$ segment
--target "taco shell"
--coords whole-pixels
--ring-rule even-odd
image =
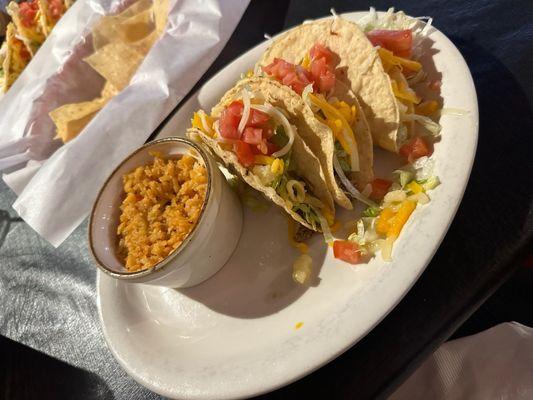
[[[36,13],[34,24],[33,26],[28,27],[22,23],[19,5],[12,0],[8,5],[6,9],[14,24],[17,32],[25,44],[32,55],[33,56],[44,41],[45,37],[40,16],[40,11]]]
[[[58,20],[58,18],[52,16],[49,5],[49,0],[33,0],[38,1],[40,14],[40,21],[43,32],[46,37],[48,37]],[[62,1],[62,5],[61,16],[65,13],[67,9],[66,5]]]
[[[13,23],[9,23],[6,32],[6,38],[4,50],[5,54],[3,64],[3,91],[6,92],[11,86],[22,72],[27,64],[29,63],[31,56],[23,42],[15,36],[16,29]]]
[[[299,64],[308,53],[312,46],[317,42],[326,46],[340,58],[336,70],[336,78],[347,85],[357,96],[367,119],[375,144],[390,151],[397,152],[397,133],[399,126],[399,110],[391,86],[390,80],[384,70],[378,55],[374,48],[361,29],[354,23],[340,17],[335,17],[305,23],[283,34],[273,41],[272,45],[268,48],[257,63],[259,67],[268,65],[276,58],[281,58],[292,63]]]
[[[255,93],[259,93],[264,97],[265,103],[278,107],[286,112],[290,123],[295,126],[297,131],[292,149],[291,163],[294,167],[295,172],[308,183],[311,193],[325,204],[330,210],[334,210],[333,199],[328,187],[321,164],[304,140],[303,136],[315,135],[312,131],[319,123],[314,118],[308,118],[311,111],[299,96],[283,85],[265,78],[252,78],[241,81],[226,93],[221,100],[211,111],[211,117],[219,118],[223,110],[233,101],[241,98],[242,89],[246,88]],[[187,132],[190,137],[198,136],[216,155],[222,159],[227,166],[233,167],[246,183],[263,194],[277,205],[281,207],[293,218],[308,229],[316,230],[299,215],[287,206],[282,197],[271,187],[264,186],[258,177],[240,164],[235,154],[222,148],[216,140],[197,129],[192,128]]]

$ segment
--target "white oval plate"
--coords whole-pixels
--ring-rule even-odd
[[[467,183],[475,153],[478,129],[478,115],[476,93],[468,67],[456,47],[440,31],[434,30],[430,35],[435,51],[433,58],[437,73],[442,75],[442,96],[445,108],[456,108],[468,111],[466,116],[445,115],[441,118],[442,138],[435,146],[436,173],[443,183],[431,193],[432,203],[417,208],[394,247],[393,262],[385,263],[378,257],[367,264],[352,266],[336,260],[318,235],[312,239],[311,253],[317,275],[315,285],[307,288],[296,285],[291,278],[291,265],[297,254],[287,242],[286,217],[274,207],[262,213],[246,209],[242,236],[236,251],[223,269],[212,278],[197,287],[177,290],[125,283],[98,273],[98,305],[104,334],[111,351],[123,368],[141,384],[164,396],[183,399],[238,398],[253,396],[278,388],[302,377],[330,361],[355,344],[386,316],[408,291],[428,264],[444,236],[459,205]],[[266,41],[247,52],[218,73],[197,93],[190,98],[162,131],[161,136],[182,134],[189,125],[193,111],[199,108],[210,109],[243,72],[251,68],[266,46]],[[390,170],[391,158],[377,150],[376,165],[377,175]],[[366,13],[354,12],[342,16],[356,21]]]

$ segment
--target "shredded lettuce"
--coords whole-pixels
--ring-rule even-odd
[[[317,214],[316,210],[311,206],[307,204],[303,203],[294,204],[294,205],[292,210],[298,214],[306,221],[315,229],[317,229],[321,225],[319,216]]]
[[[427,179],[423,184],[422,182],[422,187],[423,187],[425,191],[432,190],[438,186],[439,184],[440,186],[440,179],[437,177],[439,176],[431,176],[431,177]]]
[[[439,137],[441,129],[441,125],[437,123],[430,118],[426,116],[415,114],[404,114],[400,117],[402,121],[414,121],[421,125],[426,131],[430,133],[430,135],[434,137]]]
[[[363,216],[366,217],[376,217],[379,215],[380,211],[380,209],[375,207],[367,207],[362,213]]]
[[[351,168],[348,160],[349,160],[348,154],[344,151],[340,142],[336,141],[335,143],[335,147],[334,151],[338,161],[341,167],[344,172],[350,172]]]
[[[411,171],[399,169],[392,172],[398,175],[399,181],[400,184],[402,188],[408,183],[413,180],[415,174]]]

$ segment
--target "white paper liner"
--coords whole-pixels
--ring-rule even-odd
[[[65,103],[89,100],[98,96],[105,81],[81,59],[93,51],[89,38],[90,28],[102,15],[124,9],[127,4],[118,0],[78,0],[59,22],[27,68],[0,102],[0,169],[4,170],[4,180],[19,196],[12,206],[28,224],[54,246],[58,247],[88,214],[98,190],[115,166],[133,150],[143,144],[153,131],[190,90],[215,59],[231,35],[247,6],[249,1],[205,0],[171,0],[169,18],[165,32],[152,48],[127,87],[104,107],[75,139],[65,145],[54,139],[55,128],[47,113]]]

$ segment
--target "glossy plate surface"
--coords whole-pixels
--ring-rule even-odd
[[[435,146],[435,171],[443,183],[431,193],[432,203],[417,208],[395,244],[392,263],[385,263],[378,257],[367,264],[353,266],[337,261],[318,235],[312,239],[311,251],[316,275],[312,287],[299,287],[291,280],[291,265],[297,254],[288,244],[286,217],[273,206],[263,213],[246,209],[242,236],[235,252],[223,269],[205,283],[193,288],[177,290],[124,283],[98,273],[99,308],[102,327],[110,349],[119,362],[138,382],[156,392],[171,398],[195,399],[248,397],[272,390],[296,380],[325,364],[355,344],[386,316],[408,291],[426,267],[440,244],[456,212],[467,184],[476,149],[478,129],[478,113],[475,89],[468,67],[456,47],[437,29],[429,35],[433,57],[422,61],[431,72],[430,78],[442,80],[441,96],[445,107],[463,110],[465,115],[445,115],[441,117],[442,138]],[[162,131],[160,136],[183,135],[193,113],[198,108],[210,109],[243,72],[251,68],[266,46],[266,41],[247,52],[216,75],[198,92],[189,99]],[[401,164],[384,152],[376,150],[376,176],[382,176]],[[342,15],[356,21],[366,13],[356,12]]]

